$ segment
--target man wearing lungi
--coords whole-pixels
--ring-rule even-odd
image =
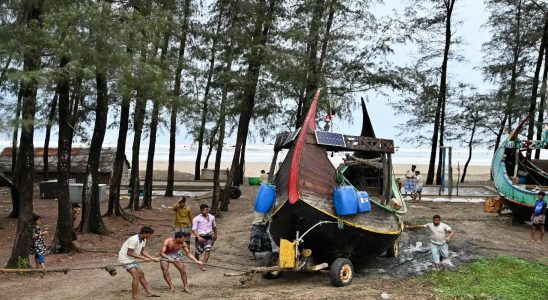
[[[450,241],[454,233],[451,228],[451,227],[446,224],[441,222],[441,217],[438,215],[433,215],[433,222],[422,225],[406,226],[407,229],[428,228],[430,231],[430,247],[434,263],[436,270],[440,270],[440,261],[449,256],[449,252],[447,242]]]
[[[181,250],[189,258],[200,265],[204,264],[195,258],[190,252],[189,248],[186,242],[186,234],[182,232],[176,232],[173,238],[169,238],[165,239],[160,253],[161,258],[160,261],[160,265],[163,273],[163,277],[170,287],[171,292],[176,291],[172,283],[169,273],[169,266],[172,262],[179,272],[184,286],[184,292],[189,293],[187,275],[184,263],[182,262],[183,256]]]
[[[254,220],[252,224],[250,235],[250,242],[248,246],[249,251],[252,253],[252,259],[255,260],[256,258],[256,252],[271,252],[272,250],[271,242],[267,230],[268,215],[266,214],[255,211],[254,214]]]
[[[213,245],[217,238],[217,232],[216,228],[215,217],[209,213],[209,206],[203,203],[200,207],[200,214],[193,219],[192,224],[192,232],[196,237],[195,241],[196,253],[196,259],[200,255],[204,254],[203,259],[203,264],[205,264],[201,266],[202,271],[206,270],[205,266],[206,265],[210,255],[210,251]]]
[[[409,193],[411,197],[413,197],[415,192],[416,184],[416,175],[415,170],[416,172],[416,166],[412,164],[411,170],[407,171],[405,176],[406,178],[404,184],[404,190],[406,197],[408,193]]]

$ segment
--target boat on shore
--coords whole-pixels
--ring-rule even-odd
[[[519,139],[519,134],[528,120],[531,116],[531,114],[522,120],[495,152],[491,168],[491,173],[494,181],[495,187],[506,208],[511,209],[514,223],[522,223],[530,218],[534,210],[535,203],[538,191],[548,191],[548,160],[538,159],[532,159],[527,157],[527,151],[544,150],[547,145],[546,141],[523,141]]]
[[[271,181],[276,187],[275,205],[271,215],[269,232],[274,242],[279,245],[281,240],[300,241],[299,248],[311,250],[314,263],[327,263],[331,265],[339,259],[346,259],[355,264],[360,264],[385,252],[390,256],[397,255],[398,240],[403,228],[403,216],[407,210],[392,173],[391,156],[394,152],[393,140],[376,138],[363,103],[364,120],[361,137],[318,130],[316,126],[316,111],[319,95],[319,90],[315,96],[301,128],[295,132],[278,136],[274,148],[275,152],[271,168]],[[367,212],[344,215],[337,211],[334,199],[336,191],[341,187],[366,192],[371,209]],[[348,155],[345,164],[335,167],[328,158],[329,153],[339,151],[353,153]],[[273,174],[277,156],[282,149],[288,149],[287,154],[277,173]],[[399,203],[400,207],[394,207],[394,203]]]

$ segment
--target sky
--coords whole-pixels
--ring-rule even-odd
[[[462,21],[462,24],[455,28],[456,34],[461,36],[465,44],[460,47],[465,58],[464,62],[448,62],[449,78],[475,85],[481,90],[488,88],[479,69],[482,61],[482,55],[481,48],[483,43],[489,40],[490,36],[489,29],[484,27],[488,17],[488,12],[484,6],[483,1],[471,0],[457,0],[454,15],[455,19]],[[388,99],[402,96],[391,92],[386,95],[380,95],[374,92],[356,96],[355,100],[357,104],[361,96],[369,100],[368,110],[377,136],[394,140],[396,145],[402,147],[411,147],[403,142],[401,130],[395,127],[406,120],[406,115],[397,115],[388,103]],[[412,64],[416,49],[413,45],[397,45],[394,49],[394,53],[388,59],[399,65]],[[361,127],[361,117],[358,117],[354,123],[342,121],[334,123],[334,131],[352,134],[359,134]],[[376,15],[384,15],[391,14],[394,9],[398,9],[405,0],[386,0],[384,5],[377,8]],[[188,134],[186,128],[181,127],[177,137],[177,144],[192,144],[192,139]],[[115,144],[117,140],[118,129],[108,129],[105,138],[105,144]],[[157,137],[157,144],[169,144],[169,131],[163,127]],[[44,131],[36,131],[35,136],[35,146],[42,144],[44,139]],[[8,146],[10,137],[6,135],[0,135],[0,147]],[[226,144],[232,144],[236,141],[233,135],[226,140]],[[258,137],[251,137],[251,143],[263,143]],[[356,116],[361,116],[360,105],[356,105]],[[131,143],[134,134],[130,133],[127,140]],[[148,138],[142,141],[142,145],[148,145]],[[52,139],[54,145],[57,139],[56,134]],[[264,143],[274,143],[273,140],[265,140]],[[441,66],[441,57],[439,63]]]

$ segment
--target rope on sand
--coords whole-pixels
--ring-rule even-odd
[[[107,272],[112,276],[118,275],[115,267],[122,267],[128,264],[115,264],[113,265],[99,266],[85,267],[61,268],[39,269],[14,269],[4,268],[0,269],[0,273],[13,273],[17,274],[32,273],[39,273],[43,274],[52,273],[62,273],[66,274],[70,271],[92,270],[99,269],[105,270]],[[241,272],[243,270],[223,266],[212,264],[205,264],[204,266],[222,269]],[[170,261],[164,260],[166,262],[171,263],[180,262],[184,262],[181,260],[174,260]],[[156,262],[151,260],[152,261],[138,261],[141,263],[145,263]],[[185,262],[187,263],[198,264],[193,262]]]

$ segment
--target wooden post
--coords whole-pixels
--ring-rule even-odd
[[[453,184],[452,165],[452,147],[447,147],[449,151],[448,152],[448,194],[450,198],[452,196]]]
[[[390,201],[392,197],[392,192],[391,194],[392,188],[392,165],[391,154],[387,152],[386,157],[387,157],[386,162],[386,173],[385,178],[386,192],[386,204],[390,203]]]

